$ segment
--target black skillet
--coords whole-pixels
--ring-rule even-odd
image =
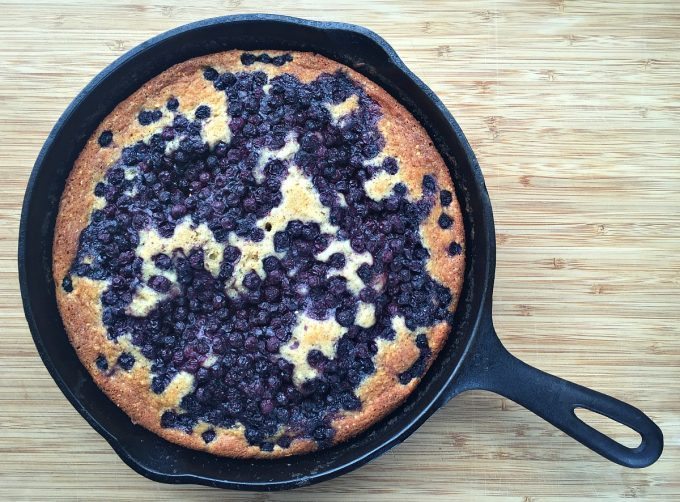
[[[491,205],[479,165],[458,124],[434,93],[410,71],[382,38],[361,27],[337,23],[315,22],[273,15],[236,15],[195,22],[159,35],[128,52],[95,77],[68,107],[51,132],[38,157],[26,190],[21,220],[18,255],[21,290],[25,312],[37,349],[54,380],[79,413],[107,440],[122,459],[136,471],[152,479],[170,483],[193,483],[234,489],[277,490],[313,484],[349,472],[388,450],[411,435],[431,414],[461,392],[473,389],[487,389],[521,404],[604,457],[627,467],[646,467],[657,460],[663,449],[662,431],[639,410],[616,399],[540,371],[516,359],[501,344],[493,328],[491,311],[495,261],[495,236]],[[465,220],[467,269],[453,334],[420,385],[400,409],[353,440],[323,451],[281,460],[237,460],[220,458],[174,445],[133,423],[95,385],[69,344],[56,305],[51,270],[52,237],[59,199],[69,171],[89,135],[113,107],[154,76],[174,64],[193,57],[234,48],[315,51],[350,66],[381,85],[409,109],[427,129],[444,158],[455,181]],[[581,421],[574,413],[575,408],[586,408],[630,427],[641,435],[641,444],[635,448],[627,448]]]

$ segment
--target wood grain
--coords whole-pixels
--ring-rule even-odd
[[[680,187],[680,4],[674,1],[582,2],[564,1],[415,2],[334,0],[326,5],[312,0],[186,2],[165,0],[94,3],[72,0],[59,2],[0,0],[0,101],[3,111],[0,123],[0,394],[0,500],[53,499],[315,500],[354,497],[364,500],[474,499],[547,500],[565,498],[678,500],[680,496]],[[161,485],[142,478],[125,466],[61,395],[37,356],[22,313],[16,270],[16,240],[23,192],[35,158],[52,125],[76,93],[108,63],[146,38],[186,22],[228,13],[262,11],[363,24],[384,36],[414,71],[442,98],[461,124],[480,159],[494,206],[499,243],[494,320],[504,342],[517,356],[548,371],[612,394],[643,409],[661,425],[667,441],[662,459],[649,469],[632,471],[604,461],[519,406],[489,393],[468,393],[451,402],[402,445],[358,471],[324,484],[282,494],[238,494],[198,487]]]

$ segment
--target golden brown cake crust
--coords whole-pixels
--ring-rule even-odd
[[[397,158],[400,164],[399,175],[414,198],[421,197],[423,173],[432,174],[440,187],[456,194],[446,166],[424,129],[407,110],[375,83],[345,66],[313,53],[292,52],[293,60],[280,67],[261,63],[244,66],[239,58],[242,52],[235,50],[192,59],[174,66],[148,82],[114,109],[93,133],[74,165],[62,196],[54,237],[53,272],[55,284],[60,285],[75,259],[80,236],[97,202],[93,189],[121,154],[122,148],[148,136],[172,118],[164,116],[159,122],[144,127],[136,120],[140,110],[162,107],[170,97],[179,96],[183,112],[203,103],[214,103],[220,94],[201,74],[206,66],[222,71],[264,71],[271,78],[282,73],[292,74],[303,82],[310,82],[323,73],[345,72],[380,106],[382,113],[378,126],[386,141],[383,153]],[[201,422],[190,435],[178,429],[160,427],[160,418],[165,409],[177,405],[188,384],[179,380],[159,395],[150,391],[151,373],[150,364],[129,341],[109,339],[102,318],[101,294],[105,286],[102,281],[73,276],[73,291],[68,293],[61,287],[56,288],[57,302],[68,336],[79,357],[97,384],[133,421],[174,443],[223,456],[249,458],[272,458],[308,452],[318,447],[312,439],[295,439],[290,448],[275,447],[272,452],[263,451],[246,440],[243,427],[228,429],[216,428],[216,439],[207,444],[200,436],[209,426]],[[399,406],[420,381],[420,377],[413,378],[405,385],[400,384],[399,375],[413,364],[419,353],[412,333],[403,326],[393,341],[381,340],[375,359],[376,372],[364,379],[356,391],[363,404],[359,411],[342,411],[334,420],[335,442],[341,442],[363,431]],[[454,312],[463,281],[465,248],[463,222],[460,208],[455,196],[448,207],[442,207],[438,196],[429,217],[421,224],[421,238],[431,257],[426,269],[432,277],[449,288],[454,298],[449,309]],[[426,366],[431,364],[445,343],[449,328],[444,321],[432,327],[420,329],[427,337],[432,354]],[[133,353],[137,361],[131,371],[122,371],[113,364],[123,351]],[[108,148],[101,148],[97,140],[103,131],[113,131],[114,141]],[[436,220],[443,211],[454,221],[449,229],[442,229]],[[94,363],[100,354],[105,355],[111,369],[101,372]],[[454,240],[464,250],[455,256],[448,253],[448,246]],[[276,51],[265,51],[271,55],[284,54]]]

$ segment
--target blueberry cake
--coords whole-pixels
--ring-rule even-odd
[[[348,440],[391,412],[413,391],[447,339],[463,281],[465,248],[463,223],[452,180],[443,161],[422,126],[383,89],[347,67],[313,53],[269,51],[229,51],[188,60],[158,75],[112,110],[89,139],[70,173],[62,199],[54,236],[53,271],[59,308],[69,339],[96,383],[134,421],[173,443],[219,455],[246,458],[272,458],[308,452]]]

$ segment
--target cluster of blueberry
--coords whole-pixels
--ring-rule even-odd
[[[289,53],[282,54],[277,56],[271,56],[266,53],[264,53],[257,55],[250,53],[243,53],[240,58],[243,65],[249,66],[255,63],[255,62],[259,62],[267,64],[271,64],[275,66],[283,66],[284,64],[293,60],[292,55]]]
[[[124,148],[120,159],[95,188],[95,195],[105,198],[105,206],[93,212],[90,223],[82,233],[71,274],[110,281],[102,297],[103,321],[112,340],[126,334],[152,364],[152,392],[161,393],[180,370],[195,375],[195,388],[181,400],[181,410],[167,410],[160,424],[190,432],[199,420],[222,427],[244,424],[248,441],[269,452],[276,445],[286,448],[295,437],[312,437],[323,447],[333,441],[331,421],[341,410],[358,410],[362,405],[355,392],[362,379],[373,372],[378,338],[393,339],[392,317],[402,315],[408,328],[415,329],[450,320],[451,291],[431,278],[425,268],[429,253],[420,240],[419,225],[432,209],[437,195],[445,207],[452,202],[452,193],[439,189],[433,176],[423,177],[423,198],[410,202],[405,184],[397,184],[390,196],[379,202],[365,195],[364,183],[382,169],[393,175],[399,170],[396,160],[389,157],[376,166],[371,163],[385,143],[377,128],[380,109],[346,74],[322,75],[306,85],[287,73],[268,81],[264,72],[221,73],[206,67],[203,77],[227,94],[231,141],[210,146],[201,137],[203,123],[213,113],[207,105],[197,108],[193,122],[178,111],[179,101],[173,97],[165,106],[176,115],[172,124],[143,142]],[[276,255],[263,258],[263,277],[253,270],[246,274],[239,294],[225,294],[242,252],[227,242],[231,233],[255,243],[264,239],[264,230],[255,224],[282,201],[281,184],[292,161],[313,183],[337,230],[335,235],[322,233],[318,224],[294,220],[273,236]],[[127,308],[144,282],[141,259],[135,254],[142,230],[154,228],[164,237],[172,236],[177,225],[188,217],[195,224],[206,223],[217,241],[226,245],[218,275],[206,271],[204,251],[199,247],[153,257],[156,268],[176,272],[176,288],[163,274],[150,277],[147,285],[166,296],[145,318],[129,315]],[[314,349],[308,355],[308,362],[319,376],[300,385],[293,384],[293,365],[279,354],[280,346],[288,341],[300,311],[320,320],[332,316],[348,331],[339,341],[333,359]],[[316,258],[334,239],[347,240],[355,253],[371,252],[373,265],[363,264],[357,272],[365,286],[357,296],[351,292],[344,277],[328,273],[344,268],[347,256],[335,252],[325,262]],[[253,174],[262,149],[281,149],[292,134],[301,146],[291,161],[269,160],[264,167],[264,179],[257,181]],[[425,335],[415,339],[421,355],[413,366],[398,377],[403,384],[423,374],[431,354]],[[347,100],[352,95],[359,96],[359,107],[340,123],[333,121],[327,106]],[[368,329],[354,324],[359,301],[373,304],[376,323]],[[161,118],[160,110],[143,110],[138,117],[141,124]],[[125,352],[116,363],[123,370],[131,370],[136,360]],[[98,138],[102,148],[111,145],[113,136],[108,130]],[[95,363],[101,371],[110,371],[106,359],[100,356]],[[454,223],[443,213],[438,222],[445,229]],[[202,435],[207,443],[217,436],[212,428]],[[176,150],[166,153],[167,143],[178,138]],[[73,288],[69,275],[61,284],[67,292]],[[449,252],[459,254],[461,246],[452,242]],[[126,169],[135,169],[136,177],[126,176]]]

